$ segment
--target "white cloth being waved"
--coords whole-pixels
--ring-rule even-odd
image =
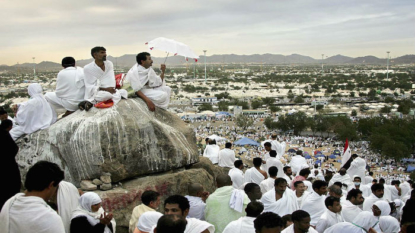
[[[362,184],[366,184],[365,174],[366,170],[366,164],[365,160],[359,157],[357,157],[352,161],[350,166],[348,170],[347,169],[347,173],[350,177],[354,177],[356,175],[361,178],[361,182]]]
[[[284,157],[283,157],[285,153],[286,145],[287,144],[283,141],[279,143],[278,141],[277,147],[277,151],[276,149],[277,154],[277,158],[280,159],[284,159]]]
[[[161,108],[166,109],[170,101],[171,88],[165,85],[165,81],[161,77],[156,74],[152,67],[146,68],[136,63],[128,72],[126,78],[126,82],[129,82],[134,92],[140,91],[146,96],[157,106]]]
[[[72,213],[78,206],[80,196],[78,190],[72,183],[64,181],[59,182],[59,186],[57,195],[57,199],[58,213],[61,217],[65,228],[66,233],[70,233],[70,225],[72,217]]]
[[[299,175],[300,170],[304,167],[306,166],[307,167],[309,166],[305,158],[300,155],[296,155],[292,157],[290,164],[290,166],[292,170],[292,172],[296,174],[297,175]]]
[[[266,179],[261,182],[260,185],[259,184],[262,194],[264,194],[275,187],[275,179],[270,177]]]
[[[218,165],[221,167],[227,167],[232,168],[234,167],[234,163],[236,159],[235,156],[235,152],[232,150],[228,148],[225,148],[219,151],[219,156]]]
[[[79,204],[77,209],[73,211],[72,215],[72,219],[77,218],[75,217],[85,216],[90,224],[94,226],[100,222],[99,217],[105,212],[102,207],[96,212],[92,212],[91,207],[93,205],[95,205],[102,202],[101,198],[96,193],[90,192],[86,192],[81,196],[79,200]],[[114,217],[111,221],[113,229],[113,231],[112,232],[109,228],[107,224],[104,229],[104,233],[115,233],[116,225]]]
[[[77,67],[67,67],[59,72],[57,76],[56,84],[56,88],[55,92],[49,92],[45,94],[45,97],[49,103],[55,110],[63,108],[69,111],[76,111],[78,108],[78,104],[84,100],[85,93],[85,89],[84,76],[83,68]]]
[[[187,218],[194,218],[202,220],[204,220],[204,212],[206,205],[200,197],[186,195],[185,197],[188,199],[190,206],[189,212],[187,216]]]
[[[18,110],[15,118],[16,126],[15,124],[10,132],[10,134],[14,140],[15,140],[24,134],[30,134],[38,130],[47,128],[56,121],[56,115],[51,107],[44,97],[42,93],[42,87],[37,83],[33,83],[28,86],[28,92],[31,99],[19,105],[18,106]]]
[[[18,193],[7,201],[4,205],[0,213],[0,233],[21,233],[25,232],[48,233],[65,233],[65,229],[60,216],[51,208],[47,204],[42,198],[34,196],[26,196],[22,193]]]
[[[237,220],[230,222],[226,227],[223,232],[224,233],[254,233],[255,231],[254,224],[254,220],[257,218],[249,217],[242,217]]]
[[[311,222],[310,223],[311,225],[315,226],[326,209],[325,204],[326,195],[320,195],[314,192],[311,193],[311,194],[307,196],[307,197],[302,203],[301,209],[309,213],[311,218]]]
[[[299,209],[297,202],[296,197],[294,192],[288,188],[287,188],[283,194],[282,198],[280,198],[277,202],[276,198],[275,189],[273,189],[269,191],[262,196],[261,201],[264,205],[264,211],[262,212],[272,212],[282,216],[289,214]]]
[[[379,198],[377,197],[372,193],[369,197],[365,198],[363,205],[363,211],[371,211],[373,204],[378,201],[383,200],[384,200],[383,198]]]
[[[85,93],[84,99],[92,103],[100,102],[105,101],[112,99],[115,105],[120,101],[122,97],[127,98],[128,94],[126,90],[120,89],[121,90],[116,89],[114,95],[106,91],[101,91],[100,88],[115,88],[116,86],[113,64],[111,61],[104,61],[105,67],[105,72],[93,61],[85,66],[84,69]]]
[[[353,184],[349,175],[347,174],[343,175],[343,176],[339,174],[341,173],[336,173],[332,178],[329,183],[329,186],[333,185],[336,182],[341,182],[342,184],[346,184],[348,187],[349,188],[353,186]]]
[[[280,232],[283,233],[295,233],[294,228],[294,224],[291,224],[291,225],[282,231]],[[308,233],[318,233],[314,228],[310,226],[307,232]]]
[[[360,213],[354,218],[353,223],[345,222],[336,224],[333,226],[327,229],[324,233],[364,233],[369,231],[369,229],[378,224],[378,220],[375,216],[374,217],[372,212],[364,211]]]
[[[247,183],[255,183],[259,185],[265,178],[255,167],[253,167],[245,171],[244,178],[244,182]]]
[[[237,168],[232,168],[229,172],[228,174],[231,178],[232,182],[232,186],[236,189],[241,189],[241,188],[244,183],[244,175],[243,171]]]
[[[322,216],[320,218],[318,222],[317,221],[316,229],[319,233],[323,233],[326,229],[338,223],[343,222],[344,222],[343,218],[340,213],[335,213],[327,209],[326,209]]]
[[[358,207],[360,206],[355,205],[348,200],[345,201],[341,202],[342,207],[342,211],[341,212],[344,219],[344,221],[352,223],[352,222],[358,213],[359,214],[363,210]]]
[[[207,144],[203,154],[203,157],[207,157],[213,164],[217,164],[219,160],[219,155],[220,147],[217,145],[213,144],[209,144],[208,146]]]
[[[267,174],[269,175],[268,170],[269,172],[269,168],[273,166],[277,167],[278,170],[277,177],[282,178],[284,175],[283,169],[283,165],[280,160],[274,157],[271,157],[266,160],[266,164],[265,165]]]

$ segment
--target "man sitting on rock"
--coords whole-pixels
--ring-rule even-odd
[[[136,227],[139,219],[142,214],[149,211],[156,211],[158,208],[160,204],[160,195],[158,192],[150,190],[146,190],[141,196],[141,198],[142,204],[139,205],[134,208],[129,222],[129,232],[132,233]]]
[[[209,195],[209,192],[205,192],[203,187],[201,184],[197,183],[193,183],[188,186],[188,193],[190,194],[185,196],[188,200],[190,204],[190,209],[188,215],[188,217],[197,219],[204,220],[204,213],[206,205],[205,202]]]
[[[88,64],[84,67],[85,85],[85,94],[84,98],[86,102],[82,102],[79,107],[83,110],[83,109],[88,110],[93,106],[91,105],[99,102],[103,102],[108,100],[112,100],[116,105],[120,101],[122,97],[127,99],[127,91],[122,89],[119,90],[115,89],[116,85],[114,71],[112,62],[106,60],[107,55],[105,47],[95,47],[91,49],[91,54],[94,59],[94,61]]]
[[[255,183],[259,185],[263,180],[267,178],[267,173],[260,168],[262,164],[262,159],[258,157],[253,159],[253,165],[255,166],[245,171],[244,180],[245,178],[245,183]]]
[[[155,106],[165,109],[168,107],[170,101],[171,89],[170,87],[166,86],[164,76],[166,65],[164,64],[161,65],[161,73],[159,77],[151,67],[153,62],[150,54],[146,52],[141,52],[136,57],[136,64],[129,70],[126,77],[126,81],[130,83],[132,88],[138,97],[145,101],[150,111],[155,111]]]
[[[75,59],[72,57],[66,57],[62,59],[62,66],[64,69],[59,72],[57,76],[56,84],[56,88],[55,92],[48,92],[45,94],[45,98],[51,106],[55,112],[60,109],[66,110],[65,114],[62,117],[68,116],[78,109],[78,104],[83,101],[85,95],[85,91],[84,74],[83,69],[79,67],[75,67]]]

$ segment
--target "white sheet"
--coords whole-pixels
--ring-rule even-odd
[[[262,196],[261,201],[264,205],[264,212],[272,212],[282,216],[289,214],[299,209],[297,202],[296,197],[294,192],[288,188],[287,188],[283,194],[282,198],[281,198],[277,201],[276,202],[276,197],[275,190],[271,190],[266,193]]]
[[[61,217],[65,228],[66,233],[70,233],[70,224],[72,217],[72,213],[78,206],[80,196],[78,190],[72,183],[64,181],[60,181],[57,196],[58,213]]]
[[[224,233],[253,233],[255,232],[254,223],[255,218],[251,217],[242,217],[237,220],[230,222],[226,227],[223,232]]]
[[[253,167],[245,171],[244,178],[244,182],[247,183],[255,183],[259,185],[265,178],[255,167]]]
[[[241,189],[241,188],[244,183],[244,175],[243,171],[237,168],[232,168],[229,172],[228,174],[231,178],[233,184],[231,185],[236,189]]]
[[[311,220],[310,224],[314,226],[315,226],[326,209],[325,204],[325,200],[326,196],[325,195],[321,195],[321,196],[314,192],[311,193],[311,194],[307,196],[307,197],[303,202],[301,208],[303,210],[309,213],[311,218]]]

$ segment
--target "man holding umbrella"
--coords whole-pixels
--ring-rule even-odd
[[[155,72],[151,66],[153,62],[150,54],[146,52],[142,52],[137,55],[136,58],[137,63],[130,69],[126,76],[126,80],[130,82],[131,86],[138,97],[145,101],[150,111],[155,111],[155,106],[165,109],[167,108],[170,101],[171,88],[165,85],[164,77],[164,73],[166,68],[165,64],[161,64],[161,74],[158,76]]]

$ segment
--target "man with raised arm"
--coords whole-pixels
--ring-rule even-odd
[[[147,105],[150,111],[155,111],[155,106],[165,109],[168,107],[170,101],[171,89],[170,87],[166,86],[164,76],[166,65],[164,64],[161,65],[161,74],[158,76],[155,72],[152,67],[153,62],[150,54],[146,52],[141,52],[136,57],[136,64],[129,70],[126,77],[126,81],[130,83],[132,88],[137,96],[142,99]]]

